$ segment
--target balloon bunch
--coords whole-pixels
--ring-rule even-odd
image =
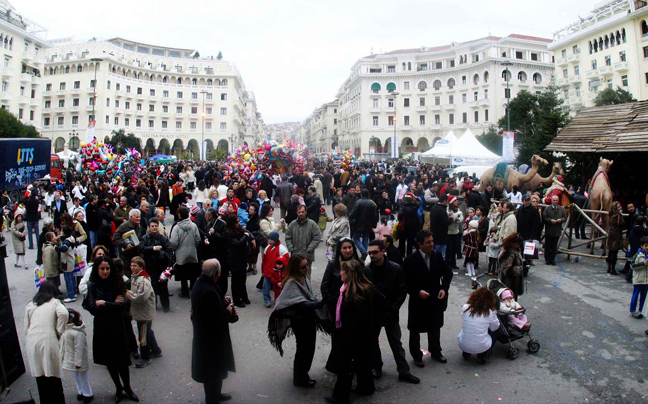
[[[343,151],[338,151],[336,150],[329,152],[324,155],[325,159],[327,159],[335,165],[343,168],[347,168],[351,166],[355,162],[356,158],[353,154],[350,149],[347,149]]]
[[[299,145],[292,140],[286,143],[280,145],[273,141],[266,140],[260,144],[255,148],[244,146],[235,151],[232,155],[227,158],[227,164],[230,169],[230,175],[237,175],[248,178],[250,182],[260,180],[265,173],[276,174],[291,174],[297,171],[303,172],[308,155],[308,152],[305,146]]]
[[[90,142],[82,142],[75,155],[71,156],[70,160],[75,166],[77,172],[81,173],[88,171],[99,176],[105,176],[109,178],[118,178],[123,169],[128,166],[128,172],[138,174],[137,166],[141,173],[141,166],[139,165],[140,153],[134,149],[127,149],[127,153],[124,155],[115,154],[113,146],[94,139]],[[134,162],[136,164],[128,164]]]

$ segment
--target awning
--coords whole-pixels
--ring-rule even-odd
[[[381,85],[378,83],[373,83],[371,86],[371,90],[374,91],[380,91],[381,89]]]
[[[387,84],[386,89],[389,91],[394,91],[396,90],[396,86],[395,83],[391,82]]]

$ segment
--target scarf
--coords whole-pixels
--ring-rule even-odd
[[[288,280],[285,284],[280,295],[276,300],[274,309],[269,319],[267,331],[269,340],[272,346],[278,350],[281,356],[283,356],[282,342],[292,332],[291,323],[291,318],[295,316],[292,307],[300,303],[317,300],[314,295],[308,278],[304,277],[304,284],[294,280]]]
[[[341,306],[343,301],[344,295],[344,293],[347,287],[347,283],[343,283],[340,289],[340,293],[336,307],[336,322],[335,324],[337,329],[341,328]]]

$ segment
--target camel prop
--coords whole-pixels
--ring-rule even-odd
[[[524,175],[505,163],[500,163],[484,172],[480,179],[481,189],[483,191],[487,185],[492,185],[494,189],[500,192],[505,188],[510,191],[514,185],[517,185],[518,189],[522,190],[525,184],[535,178],[541,165],[545,165],[549,163],[544,159],[537,155],[532,156],[532,166]]]
[[[551,174],[547,177],[541,177],[538,173],[530,180],[524,184],[520,191],[524,193],[528,191],[534,192],[541,184],[546,188],[550,187],[553,182],[553,178],[559,175],[564,175],[564,171],[560,162],[555,162],[553,165]]]
[[[614,160],[608,160],[601,157],[597,171],[594,173],[589,190],[589,197],[590,207],[592,210],[609,212],[612,204],[612,193],[608,175]],[[609,215],[597,213],[592,213],[592,218],[597,224],[601,220],[602,224],[601,228],[607,233],[609,230]],[[595,233],[598,231],[592,227],[591,239],[596,238]],[[603,240],[601,248],[605,249],[605,240]]]

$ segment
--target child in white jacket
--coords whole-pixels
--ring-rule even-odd
[[[85,403],[91,402],[94,398],[88,377],[88,349],[85,325],[82,320],[80,313],[73,309],[68,309],[69,315],[67,328],[61,337],[60,355],[62,363],[62,368],[73,372],[78,394],[76,399]]]

